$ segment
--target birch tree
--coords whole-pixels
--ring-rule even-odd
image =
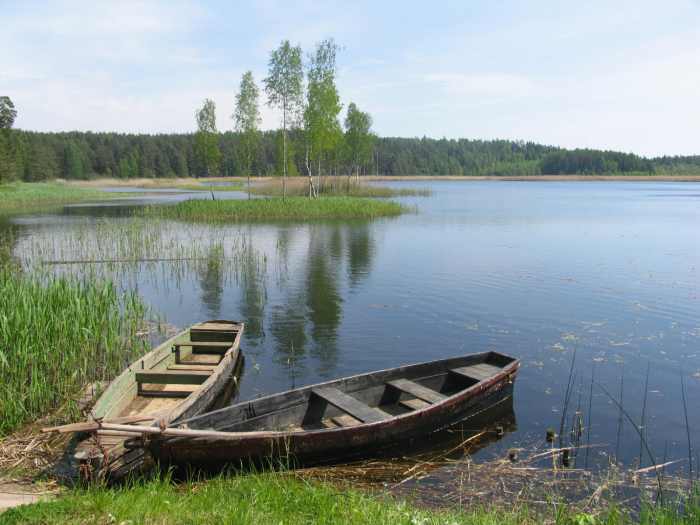
[[[195,137],[194,151],[196,157],[204,168],[206,176],[218,173],[218,170],[221,159],[221,154],[218,143],[218,134],[216,126],[216,110],[215,103],[209,99],[205,99],[202,107],[195,113],[198,130]]]
[[[300,46],[292,46],[288,40],[284,40],[276,50],[272,51],[270,58],[268,75],[263,81],[270,106],[276,107],[282,111],[283,145],[283,199],[286,198],[287,154],[287,128],[289,119],[300,106],[303,92],[303,77],[302,52]]]
[[[374,136],[371,131],[372,119],[369,114],[359,110],[356,104],[351,102],[348,106],[348,110],[345,120],[345,142],[348,153],[351,168],[348,177],[348,184],[353,170],[355,171],[358,183],[359,177],[360,166],[367,162],[371,159]]]
[[[321,167],[324,156],[331,150],[338,146],[340,136],[342,132],[338,117],[342,107],[335,81],[336,77],[336,55],[339,48],[331,38],[317,44],[314,54],[310,57],[307,75],[308,81],[306,103],[304,113],[304,122],[307,140],[307,169],[310,180],[310,195],[313,189],[312,173],[310,159],[316,160],[319,185],[320,190],[322,172]]]
[[[240,141],[241,146],[240,151],[240,157],[247,177],[248,191],[248,197],[250,200],[250,178],[253,159],[255,158],[260,138],[259,126],[261,121],[258,102],[259,96],[259,91],[256,85],[251,71],[247,71],[242,77],[239,92],[236,96],[236,103],[233,117],[235,130],[241,134]]]

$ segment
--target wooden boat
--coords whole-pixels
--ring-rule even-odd
[[[520,364],[517,359],[495,352],[487,352],[364,374],[305,387],[240,403],[180,421],[159,433],[152,433],[148,444],[152,454],[164,464],[188,465],[204,468],[219,468],[226,464],[242,464],[280,455],[302,464],[335,462],[370,454],[383,447],[414,438],[423,438],[474,416],[510,392]]]
[[[92,409],[91,416],[92,421],[144,425],[165,425],[194,416],[212,408],[217,398],[229,385],[241,359],[239,347],[245,324],[231,321],[213,320],[196,324],[172,337],[133,363],[109,384]],[[85,428],[92,431],[91,435],[76,446],[75,458],[78,462],[81,476],[88,479],[97,476],[118,479],[144,466],[144,448],[139,446],[141,434],[137,432],[96,429],[88,423]],[[81,424],[75,424],[75,430],[81,431]]]

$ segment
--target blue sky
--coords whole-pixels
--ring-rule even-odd
[[[442,1],[324,2],[299,1],[219,2],[150,1],[90,2],[60,0],[47,2],[0,0],[0,94],[10,95],[20,112],[16,127],[38,130],[83,130],[137,132],[185,132],[194,130],[194,110],[206,96],[216,100],[219,129],[230,129],[234,97],[242,73],[250,68],[259,82],[264,77],[270,51],[284,38],[300,44],[308,51],[322,38],[333,37],[343,48],[338,58],[338,83],[343,103],[353,101],[372,114],[379,135],[519,139],[571,147],[593,147],[636,152],[647,155],[700,153],[700,0],[632,1]],[[277,127],[279,115],[265,107],[263,125],[267,128]]]

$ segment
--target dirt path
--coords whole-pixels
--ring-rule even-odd
[[[25,504],[29,504],[55,497],[57,492],[53,491],[31,484],[24,484],[13,482],[4,482],[0,481],[0,513],[10,508]]]

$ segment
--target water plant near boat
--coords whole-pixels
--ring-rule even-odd
[[[86,384],[94,381],[111,379],[125,364],[144,351],[144,343],[139,334],[147,314],[146,308],[137,295],[131,293],[121,294],[112,283],[22,273],[14,265],[7,263],[0,266],[0,391],[0,435],[7,434],[19,426],[67,404],[76,406],[75,399]],[[76,412],[69,405],[64,413]]]

